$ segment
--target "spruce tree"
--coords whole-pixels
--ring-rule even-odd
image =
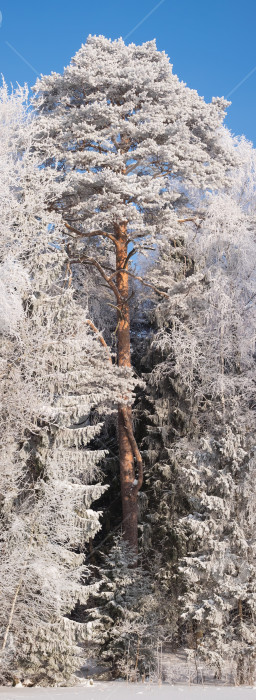
[[[87,637],[87,627],[72,620],[72,611],[78,601],[85,603],[94,588],[88,584],[88,569],[84,563],[87,544],[100,529],[99,514],[92,509],[92,504],[104,491],[100,478],[100,463],[106,452],[92,449],[91,442],[100,431],[106,415],[117,408],[116,393],[130,392],[132,387],[123,372],[112,366],[106,349],[88,323],[86,314],[76,301],[67,274],[67,256],[62,241],[62,232],[44,208],[39,164],[31,151],[31,118],[26,109],[26,92],[19,89],[8,97],[5,84],[0,94],[1,150],[1,188],[2,234],[0,242],[1,266],[1,294],[0,317],[1,349],[1,404],[0,419],[1,441],[0,492],[0,576],[1,580],[0,629],[1,644],[0,671],[2,681],[7,682],[15,677],[29,679],[31,683],[53,684],[67,681],[76,667],[82,663],[81,640]]]
[[[229,668],[236,683],[250,682],[254,679],[255,593],[255,544],[254,540],[255,468],[255,332],[255,152],[245,140],[233,139],[225,133],[226,148],[235,150],[240,165],[229,178],[229,185],[204,199],[194,191],[194,206],[189,215],[181,220],[179,238],[170,237],[160,254],[159,273],[170,285],[170,299],[161,303],[154,311],[155,330],[150,352],[154,367],[148,379],[149,406],[148,419],[152,426],[144,441],[149,461],[153,435],[159,435],[154,443],[153,466],[148,468],[148,484],[154,493],[149,502],[152,510],[147,519],[151,529],[153,546],[161,539],[164,544],[161,566],[162,586],[166,584],[166,572],[170,577],[170,588],[176,588],[179,605],[176,613],[180,632],[180,644],[193,648],[196,661],[207,663],[219,679]]]

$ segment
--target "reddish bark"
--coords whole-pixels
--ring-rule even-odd
[[[131,438],[133,436],[132,427],[132,409],[127,406],[124,412],[122,404],[118,407],[118,428],[119,450],[122,508],[123,516],[123,534],[126,541],[133,549],[137,554],[138,548],[138,531],[137,497],[138,489],[134,483],[135,479],[134,454],[134,445]],[[116,228],[116,284],[121,300],[118,304],[118,323],[117,327],[118,359],[118,366],[131,367],[130,334],[130,314],[128,296],[129,298],[129,279],[128,274],[121,270],[127,269],[128,264],[127,259],[127,240],[126,225],[124,224]]]
[[[142,459],[133,433],[132,416],[132,408],[124,403],[127,397],[123,396],[124,402],[119,404],[118,411],[118,435],[123,523],[123,532],[124,538],[137,554],[138,548],[138,519],[137,496],[142,484],[143,474]],[[100,234],[114,241],[116,252],[116,268],[114,273],[109,276],[100,263],[96,259],[83,254],[78,258],[69,258],[69,265],[80,263],[94,265],[116,297],[117,311],[117,347],[118,366],[131,368],[130,331],[129,287],[128,254],[128,237],[126,224],[116,225],[114,235],[104,232],[94,231],[86,236],[91,237]],[[84,234],[66,222],[66,227],[79,236]],[[92,321],[88,320],[86,322],[94,332],[98,332]],[[99,335],[100,342],[107,349],[104,339]],[[136,460],[136,475],[134,460]],[[108,359],[111,363],[111,355]]]

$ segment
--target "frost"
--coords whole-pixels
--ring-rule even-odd
[[[90,411],[96,409],[104,415],[116,407],[116,391],[131,393],[134,383],[132,377],[111,366],[99,341],[85,322],[85,311],[74,298],[74,290],[65,280],[66,255],[61,228],[48,211],[42,186],[42,175],[35,155],[31,150],[31,122],[26,113],[26,93],[19,89],[9,96],[4,85],[0,93],[1,209],[0,269],[1,277],[0,325],[1,339],[1,398],[0,421],[1,441],[0,492],[0,571],[1,585],[0,624],[2,648],[0,670],[2,682],[13,673],[26,673],[31,679],[52,683],[68,678],[81,661],[81,640],[86,633],[86,626],[68,618],[78,601],[85,604],[98,585],[88,585],[88,570],[84,563],[87,542],[100,530],[99,514],[90,507],[107,488],[98,481],[99,463],[105,456],[105,450],[92,450],[88,443],[102,430],[102,419],[90,422]]]

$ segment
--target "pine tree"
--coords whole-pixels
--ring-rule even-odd
[[[148,42],[142,46],[126,45],[121,39],[113,42],[103,37],[89,36],[62,75],[54,73],[36,83],[34,105],[38,115],[34,146],[41,159],[48,209],[61,217],[66,240],[70,267],[76,275],[78,266],[95,269],[97,285],[102,282],[113,295],[111,302],[116,311],[117,362],[120,367],[131,368],[130,327],[130,309],[136,288],[134,278],[152,288],[151,281],[141,278],[131,265],[132,257],[147,253],[160,238],[164,246],[166,236],[177,224],[178,210],[187,201],[186,188],[188,184],[202,188],[214,187],[225,178],[226,169],[234,157],[223,148],[220,133],[227,102],[216,98],[209,105],[174,76],[167,55],[156,50],[155,42]],[[137,550],[137,496],[142,484],[142,460],[134,437],[130,396],[121,395],[118,413],[118,432],[124,537],[131,547]],[[154,292],[164,295],[164,291],[153,285]]]

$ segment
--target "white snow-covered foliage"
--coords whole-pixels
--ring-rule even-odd
[[[149,515],[150,527],[143,525],[143,538],[157,538],[156,578],[168,609],[165,616],[171,629],[176,629],[178,593],[180,612],[178,638],[185,637],[188,645],[219,672],[228,658],[236,663],[238,683],[253,677],[255,618],[255,431],[254,427],[255,387],[255,153],[246,140],[234,140],[222,125],[227,103],[218,97],[208,104],[173,75],[167,54],[158,52],[153,41],[141,46],[90,36],[63,73],[40,78],[35,87],[35,116],[26,109],[26,92],[19,88],[9,97],[4,84],[0,102],[0,194],[1,212],[0,267],[1,398],[0,537],[0,593],[1,675],[4,680],[25,675],[42,684],[66,680],[78,662],[82,639],[91,639],[91,628],[70,618],[77,600],[84,603],[97,592],[97,582],[86,585],[87,570],[83,560],[87,541],[99,530],[99,516],[91,506],[102,493],[99,465],[105,451],[93,450],[91,442],[100,432],[104,418],[124,396],[132,404],[134,380],[130,371],[112,365],[103,339],[87,324],[86,297],[95,297],[103,271],[115,281],[113,237],[117,226],[125,225],[134,253],[150,254],[153,263],[149,281],[168,295],[154,310],[157,330],[150,346],[155,366],[147,385],[154,405],[143,414],[153,423],[148,457],[152,464],[157,456],[157,432],[163,448],[160,464],[154,464],[150,486],[159,507]],[[111,629],[110,659],[120,659],[120,670],[138,668],[141,641],[152,631],[152,620],[157,621],[161,604],[144,588],[136,610],[139,577],[124,563],[119,550],[119,579],[111,581],[109,604],[114,606],[108,620],[101,618],[102,638]],[[104,331],[108,319],[104,304],[97,314]],[[109,558],[109,569],[113,572],[117,549]],[[130,654],[131,666],[122,660],[123,651]],[[120,617],[117,623],[113,610],[117,603]],[[169,557],[167,568],[161,555]]]
[[[215,98],[209,105],[174,75],[167,54],[156,50],[155,40],[139,46],[132,44],[126,46],[122,39],[111,41],[102,36],[90,36],[61,75],[55,73],[39,78],[35,86],[34,106],[37,114],[34,146],[44,164],[42,175],[46,180],[47,204],[74,228],[65,231],[69,239],[69,254],[86,262],[85,256],[94,256],[108,270],[113,261],[114,248],[112,238],[116,226],[125,223],[129,240],[135,247],[134,252],[147,254],[147,246],[160,237],[162,241],[177,221],[177,210],[186,197],[180,185],[182,181],[204,189],[208,187],[212,189],[225,180],[228,168],[234,161],[234,151],[223,148],[222,127],[227,101]]]
[[[67,282],[66,267],[67,258],[57,217],[45,208],[41,171],[30,147],[33,125],[30,114],[26,114],[26,92],[19,89],[9,96],[4,84],[0,94],[0,146],[1,150],[0,193],[1,212],[0,267],[1,289],[0,324],[1,341],[0,478],[0,675],[2,680],[27,676],[35,682],[52,684],[69,679],[74,668],[81,662],[81,640],[87,637],[86,626],[72,620],[70,616],[77,602],[85,603],[95,587],[86,584],[87,568],[84,563],[86,544],[100,529],[99,516],[91,507],[105,489],[100,482],[100,463],[105,453],[90,446],[91,441],[99,433],[106,414],[112,412],[120,393],[130,395],[134,383],[129,374],[112,366],[107,352],[86,322],[86,313],[75,300],[72,288]]]
[[[176,386],[177,393],[185,395],[174,405],[176,421],[173,432],[177,440],[177,454],[183,453],[180,493],[191,474],[191,488],[188,494],[191,517],[176,525],[176,537],[194,522],[201,528],[202,519],[207,523],[213,518],[218,529],[220,518],[215,515],[222,493],[215,478],[214,468],[223,475],[231,509],[234,478],[229,457],[214,461],[210,471],[211,491],[200,484],[199,469],[185,460],[186,452],[197,453],[201,438],[211,442],[237,441],[249,460],[254,393],[253,372],[253,316],[249,322],[247,312],[251,313],[254,278],[252,269],[255,250],[252,213],[249,209],[254,191],[253,156],[251,148],[243,141],[235,143],[222,125],[227,102],[215,98],[210,105],[177,79],[165,53],[157,51],[155,42],[126,46],[121,39],[113,42],[101,36],[90,36],[61,75],[42,76],[35,86],[34,106],[36,110],[34,147],[43,165],[41,175],[48,208],[65,223],[69,258],[95,269],[98,282],[99,264],[115,281],[114,242],[116,227],[124,225],[133,248],[128,255],[149,252],[156,264],[149,280],[169,296],[156,311],[161,331],[155,335],[152,349],[166,359],[155,367],[151,382],[158,388],[165,382]],[[160,397],[155,396],[154,410],[161,424],[163,407]],[[179,425],[186,425],[186,444],[182,453]],[[194,489],[201,493],[200,517],[195,515],[197,504]],[[240,451],[237,463],[238,475],[242,473],[243,457]],[[236,598],[230,594],[228,604],[235,605]],[[221,538],[216,528],[216,549]],[[205,533],[202,538],[202,546],[208,547]],[[222,522],[230,522],[230,509]],[[237,173],[232,177],[231,171],[235,165]],[[131,276],[135,270],[128,266],[128,272]],[[198,583],[198,597],[203,588]]]
[[[114,543],[109,554],[101,556],[101,563],[96,580],[101,581],[93,610],[88,609],[87,613],[90,619],[92,632],[91,642],[87,644],[88,654],[93,653],[100,663],[105,665],[106,669],[111,669],[112,677],[123,677],[130,681],[137,681],[141,678],[156,677],[157,673],[157,660],[158,648],[161,643],[161,635],[162,631],[159,616],[159,600],[151,577],[142,565],[133,566],[135,562],[134,555],[120,536],[114,538]]]
[[[7,259],[1,266],[0,295],[0,329],[1,333],[14,333],[18,323],[24,315],[24,312],[22,304],[22,294],[29,288],[29,278],[25,271],[19,263],[11,259]]]
[[[226,147],[235,151],[240,166],[230,176],[230,185],[201,199],[194,194],[194,207],[180,224],[176,234],[161,249],[162,270],[157,271],[157,278],[162,275],[170,297],[156,309],[155,318],[159,329],[150,345],[158,360],[151,376],[152,387],[165,397],[156,401],[155,411],[159,417],[159,426],[163,418],[173,427],[162,434],[166,450],[158,470],[161,474],[167,509],[160,505],[162,526],[172,502],[171,529],[176,539],[180,571],[185,589],[180,591],[181,621],[187,625],[188,635],[195,654],[215,668],[218,678],[227,662],[236,667],[236,682],[243,683],[254,680],[255,668],[256,559],[255,538],[255,408],[256,244],[255,205],[256,201],[255,152],[245,139],[232,139],[228,133],[222,133]]]

